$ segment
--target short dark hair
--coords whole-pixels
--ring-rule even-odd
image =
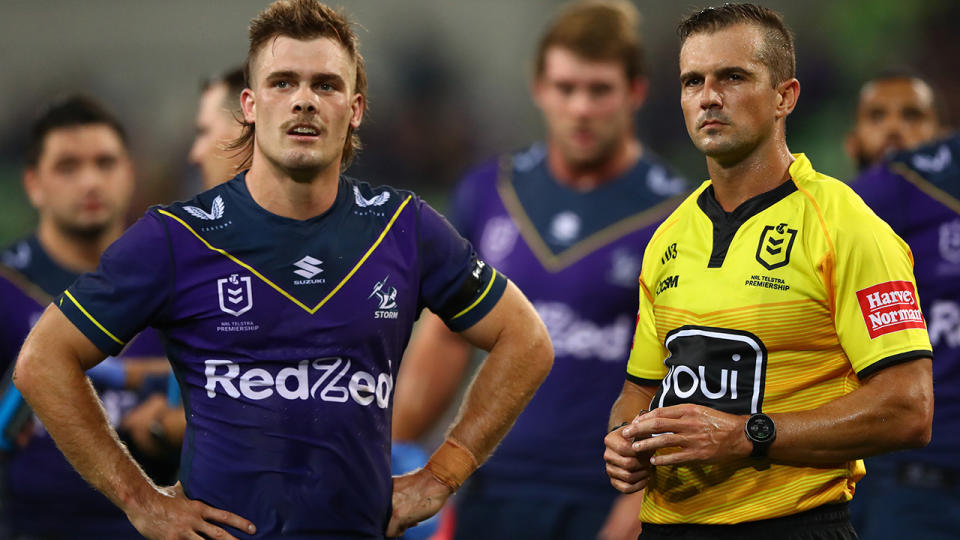
[[[746,3],[735,4],[726,3],[718,7],[708,7],[688,15],[679,25],[677,31],[682,46],[690,35],[698,33],[712,33],[739,24],[749,24],[758,26],[762,29],[764,37],[764,45],[759,58],[769,68],[772,84],[776,85],[795,77],[796,69],[796,61],[794,43],[792,32],[786,27],[780,14],[768,8]]]
[[[589,0],[570,4],[560,12],[539,42],[535,63],[536,76],[542,75],[547,51],[554,46],[564,48],[585,59],[595,61],[606,61],[613,60],[622,63],[627,78],[631,80],[644,75],[644,47],[638,31],[640,15],[633,5],[623,0]]]
[[[125,147],[129,145],[126,131],[115,115],[106,108],[103,104],[91,97],[83,94],[70,94],[54,100],[46,105],[34,121],[30,130],[25,158],[25,164],[29,167],[35,167],[40,159],[47,134],[56,129],[99,124],[105,125],[114,130]]]
[[[244,69],[245,79],[251,82],[251,65],[264,44],[272,38],[284,36],[299,40],[313,39],[323,37],[332,39],[341,45],[356,65],[356,75],[354,83],[354,92],[367,98],[367,83],[364,60],[359,51],[359,40],[346,15],[327,6],[317,0],[276,0],[251,21],[249,29],[249,47]],[[246,155],[239,168],[249,167],[252,158],[255,125],[243,121],[244,130],[242,135],[227,147],[237,150]],[[352,126],[348,126],[342,155],[341,170],[346,169],[363,146]]]
[[[201,92],[205,92],[214,86],[222,84],[226,87],[226,94],[224,99],[223,108],[236,113],[240,113],[240,96],[243,90],[247,87],[247,83],[243,67],[237,66],[222,73],[204,80],[201,84]]]
[[[873,83],[900,80],[910,80],[919,81],[929,88],[933,99],[932,104],[935,118],[938,123],[944,123],[946,116],[942,101],[938,92],[929,79],[912,67],[905,65],[892,65],[884,68],[877,72],[872,76],[866,79],[860,87],[861,94],[867,86]]]

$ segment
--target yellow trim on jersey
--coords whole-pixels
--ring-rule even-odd
[[[558,254],[553,253],[542,238],[525,211],[511,183],[512,173],[512,160],[508,157],[503,157],[500,163],[500,171],[497,182],[497,190],[508,213],[513,219],[520,233],[539,262],[550,272],[558,272],[573,264],[604,246],[628,234],[647,226],[668,215],[688,195],[682,195],[670,198],[640,213],[627,217],[592,234]]]
[[[470,311],[480,303],[485,297],[491,289],[493,284],[496,279],[497,273],[496,269],[490,268],[494,271],[489,282],[484,291],[473,303],[450,319],[451,321],[460,317]]]
[[[339,291],[364,263],[383,240],[403,210],[412,198],[411,194],[404,201],[398,208],[377,239],[345,277],[312,309],[300,301],[248,264],[242,261],[225,250],[213,246],[208,242],[184,221],[177,216],[165,210],[158,210],[158,212],[175,220],[181,224],[211,250],[219,253],[251,272],[264,282],[291,301],[312,315],[323,306],[335,293]]]
[[[906,180],[928,195],[949,208],[956,213],[960,213],[960,202],[954,197],[927,180],[917,172],[902,163],[892,163],[889,168],[897,174],[901,176]]]
[[[74,298],[68,290],[63,292],[88,319],[92,322],[106,335],[119,344],[123,345],[126,343],[118,338],[110,332],[98,321]],[[62,305],[62,298],[61,300],[61,307]]]

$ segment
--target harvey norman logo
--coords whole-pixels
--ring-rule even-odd
[[[914,284],[908,281],[891,281],[882,283],[857,291],[857,297],[866,326],[871,339],[889,333],[910,328],[926,328],[924,320],[918,304]]]

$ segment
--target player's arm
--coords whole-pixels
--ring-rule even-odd
[[[861,388],[812,410],[769,414],[776,426],[777,436],[768,453],[771,459],[801,465],[833,464],[898,450],[925,446],[930,441],[933,410],[932,363],[930,358],[920,358],[880,370],[864,380]],[[748,416],[727,414],[702,406],[687,404],[657,409],[640,417],[624,430],[625,437],[648,437],[633,444],[634,450],[647,452],[669,447],[678,447],[678,452],[652,457],[652,465],[667,465],[691,462],[720,462],[749,456],[753,448],[744,431]],[[661,433],[658,437],[648,438],[652,433]]]
[[[433,427],[452,401],[463,378],[469,362],[471,346],[464,338],[448,329],[439,317],[431,313],[423,313],[402,362],[395,392],[392,433],[394,441],[415,441]]]
[[[87,481],[122,509],[136,528],[148,538],[167,538],[174,532],[201,533],[214,538],[234,538],[212,522],[224,523],[242,530],[254,531],[253,524],[239,516],[185,498],[178,487],[162,489],[152,483],[121,444],[84,372],[104,359],[105,354],[72,324],[58,308],[50,306],[30,333],[19,356],[14,375],[14,382],[68,460]]]
[[[532,306],[514,284],[508,283],[505,291],[492,310],[477,323],[460,333],[472,344],[490,352],[472,383],[446,441],[434,454],[422,470],[395,478],[392,516],[387,532],[388,537],[399,535],[406,528],[435,513],[446,500],[489,455],[504,436],[550,370],[553,358],[552,347],[545,327]]]

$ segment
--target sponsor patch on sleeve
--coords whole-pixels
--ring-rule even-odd
[[[857,291],[857,298],[870,338],[874,339],[882,335],[910,328],[926,328],[924,320],[917,299],[914,284],[908,281],[888,281]]]

